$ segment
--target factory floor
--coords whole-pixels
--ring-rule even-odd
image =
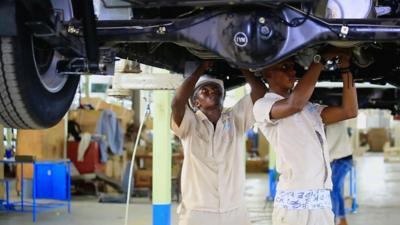
[[[382,153],[368,153],[361,157],[357,158],[356,162],[357,170],[357,184],[359,209],[357,213],[348,215],[349,225],[400,225],[400,163],[384,163]],[[72,214],[68,215],[65,209],[61,208],[46,212],[42,212],[38,214],[38,220],[37,224],[48,225],[68,225],[72,224],[77,225],[113,225],[124,224],[124,215],[125,209],[123,204],[104,204],[98,203],[96,198],[92,197],[74,197],[72,204]],[[246,195],[247,205],[253,225],[270,225],[271,221],[272,203],[265,201],[268,191],[268,176],[264,174],[248,174],[246,186]],[[130,225],[151,225],[152,213],[151,201],[147,198],[134,198],[130,207],[129,222]],[[0,212],[0,225],[18,225],[32,224],[32,218],[31,214],[25,213],[10,213]],[[177,225],[177,217],[175,213],[177,204],[173,202],[172,216],[172,220],[171,224]]]

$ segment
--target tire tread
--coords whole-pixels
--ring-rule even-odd
[[[0,112],[0,123],[8,127],[31,129],[34,127],[38,127],[34,121],[27,112],[26,108],[19,90],[19,86],[16,79],[17,75],[16,71],[17,71],[15,60],[13,45],[13,41],[11,37],[1,37],[0,44]]]

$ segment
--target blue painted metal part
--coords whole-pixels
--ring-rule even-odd
[[[10,208],[9,195],[9,182],[7,181],[5,182],[6,186],[6,208],[9,209]]]
[[[67,165],[63,163],[44,163],[40,162],[35,164],[35,172],[36,194],[36,198],[41,199],[50,199],[61,200],[68,201],[68,186]]]
[[[10,188],[9,181],[5,180],[6,190],[6,198],[4,201],[0,199],[0,211],[25,212],[32,212],[33,222],[36,222],[38,212],[45,211],[55,208],[68,206],[68,213],[71,213],[71,194],[70,190],[71,180],[71,176],[70,161],[57,161],[35,162],[21,162],[0,160],[0,163],[21,164],[21,200],[13,202],[9,201],[9,190]],[[26,201],[24,192],[25,186],[23,168],[24,170],[24,164],[32,164],[34,168],[32,182],[32,201]],[[40,203],[40,198],[44,198],[43,197],[47,199],[56,200],[53,202]],[[53,174],[55,174],[56,179],[52,179],[54,178]],[[43,183],[48,186],[43,187]],[[47,191],[47,193],[43,193],[43,191]]]
[[[351,196],[353,200],[352,202],[351,211],[352,213],[356,213],[358,208],[357,197],[357,191],[356,178],[357,180],[356,171],[356,167],[353,165],[350,172],[350,196]]]
[[[154,204],[153,207],[153,225],[171,225],[171,204]]]
[[[346,213],[357,213],[358,208],[357,193],[357,181],[356,183],[357,178],[356,173],[356,169],[355,165],[353,165],[349,173],[349,189],[348,198],[349,196],[352,200],[352,204],[350,208],[345,208]]]
[[[21,163],[21,212],[25,211],[24,210],[24,171],[23,173],[24,169],[24,163]]]
[[[33,177],[34,176],[32,180],[33,194],[32,199],[33,197],[33,212],[32,210],[33,217],[33,221],[35,224],[36,220],[36,196],[37,198],[36,189],[36,178],[37,176],[36,163],[34,163],[34,173]]]
[[[67,196],[68,212],[70,215],[71,211],[71,161],[68,161],[67,164]]]
[[[269,197],[268,195],[267,200],[272,201],[274,201],[276,193],[277,181],[277,176],[278,174],[275,168],[269,170]]]

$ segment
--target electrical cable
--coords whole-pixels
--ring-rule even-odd
[[[147,106],[145,110],[145,114],[140,124],[136,139],[135,144],[133,147],[133,153],[131,159],[130,167],[129,172],[128,186],[126,203],[125,212],[125,220],[124,225],[128,225],[129,208],[130,202],[131,192],[132,180],[134,161],[135,157],[137,149],[137,148],[140,138],[141,133],[145,120],[149,117],[150,113],[150,102],[151,104],[150,97],[149,98],[149,99],[144,98],[147,103]]]
[[[301,17],[298,17],[294,18],[289,21],[287,21],[283,18],[279,16],[276,17],[281,21],[279,22],[281,22],[286,25],[290,27],[297,27],[303,25],[309,18],[311,14],[311,7],[308,7],[308,9],[305,16]],[[280,9],[286,6],[286,4],[285,4],[280,7],[277,8]]]
[[[297,27],[303,25],[309,18],[311,14],[311,7],[309,7],[304,17],[298,17],[294,18],[289,21],[287,21],[283,18],[279,16],[277,16],[280,22],[290,27]],[[166,28],[175,25],[176,21],[172,21],[164,24],[159,24],[144,26],[133,26],[115,27],[111,27],[103,28],[101,29],[109,30],[127,28],[139,30],[164,27]],[[169,30],[166,31],[170,33],[176,32],[185,28],[197,25],[210,19],[226,13],[226,11],[224,10],[211,15],[204,18],[198,21],[191,23]],[[154,33],[154,30],[149,30],[151,31],[146,31],[130,34],[131,35],[141,35],[149,33]],[[196,11],[197,10],[192,10],[194,11],[190,11],[186,14],[190,14]],[[187,15],[185,14],[181,14],[185,16]],[[282,7],[278,7],[278,9],[280,8]]]
[[[308,5],[306,15],[302,17],[297,17],[290,20],[291,21],[286,21],[286,20],[278,15],[276,16],[279,20],[281,22],[286,25],[290,27],[297,27],[303,25],[310,17],[312,9],[311,8],[313,7],[309,6]],[[337,31],[332,28],[331,25],[324,22],[327,28],[337,35],[339,38],[340,36],[340,32]],[[279,6],[278,9],[280,9],[286,5],[286,4]],[[341,24],[344,25],[346,24]]]
[[[196,7],[196,8],[190,11],[184,13],[177,16],[176,18],[182,18],[192,14],[197,11],[201,9],[198,7]]]
[[[292,19],[289,21],[287,21],[283,18],[278,15],[276,15],[280,22],[290,27],[297,27],[303,25],[310,17],[312,11],[312,7],[308,5],[306,15],[302,17],[297,17]],[[329,24],[324,21],[319,20],[326,25],[326,27],[339,37],[340,37],[340,32],[336,31],[335,29],[331,27],[331,24]],[[286,4],[280,6],[276,9],[280,9],[283,8]],[[342,26],[345,26],[345,24],[342,24]]]
[[[127,28],[133,29],[140,30],[155,28],[165,27],[166,28],[175,25],[175,22],[177,21],[174,21],[163,24],[158,24],[146,26],[129,26],[117,27],[113,27],[99,28],[106,30],[120,29]],[[222,11],[215,14],[213,14],[198,21],[191,23],[185,25],[181,27],[176,27],[175,29],[167,30],[166,32],[172,33],[189,27],[194,26],[210,19],[226,13],[226,11]],[[150,33],[154,33],[154,30],[149,30],[151,31],[146,31],[135,33],[130,34],[131,36],[136,35],[141,35]]]

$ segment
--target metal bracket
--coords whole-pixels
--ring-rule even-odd
[[[99,67],[95,69],[96,73],[90,73],[89,65],[89,61],[87,58],[79,57],[71,59],[60,60],[57,65],[57,70],[59,74],[68,75],[80,75],[84,74],[91,75],[89,74],[104,75],[113,75],[115,68],[115,52],[110,48],[100,48],[100,59],[97,65]]]
[[[346,38],[349,32],[349,27],[345,25],[342,25],[340,31],[339,37],[344,38]]]

